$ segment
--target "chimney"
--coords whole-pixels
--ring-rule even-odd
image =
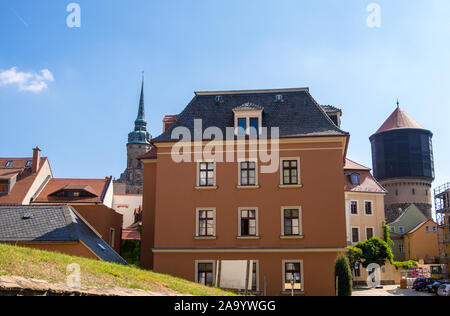
[[[165,132],[175,123],[178,118],[178,115],[166,115],[163,120],[163,132]]]
[[[40,147],[37,147],[33,149],[32,167],[32,173],[34,174],[38,172],[40,168],[40,158],[41,150],[38,148]]]

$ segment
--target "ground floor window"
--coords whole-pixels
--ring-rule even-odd
[[[292,289],[295,291],[299,291],[303,290],[302,269],[302,261],[293,261],[287,260],[283,262],[283,281],[284,291],[292,291]]]
[[[197,283],[208,286],[213,286],[214,274],[214,263],[212,262],[198,262],[197,265]]]
[[[359,228],[357,227],[353,227],[352,230],[352,242],[355,243],[359,243],[360,239],[359,234]]]
[[[367,227],[366,230],[366,236],[367,240],[368,240],[374,237],[374,228],[370,227]]]
[[[258,263],[255,261],[253,261],[252,274],[252,285],[251,290],[254,291],[258,291]]]

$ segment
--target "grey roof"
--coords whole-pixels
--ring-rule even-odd
[[[126,261],[119,255],[88,226],[74,211],[70,206],[63,206],[0,206],[0,242],[74,242],[81,241],[95,253],[99,257],[105,261],[126,265]],[[31,214],[32,218],[24,219],[25,214]]]
[[[170,137],[173,130],[178,127],[187,127],[194,136],[194,119],[202,119],[202,125],[203,133],[207,127],[218,127],[226,136],[226,127],[234,127],[234,115],[233,110],[247,103],[254,104],[259,108],[264,109],[262,115],[262,126],[269,128],[268,138],[270,135],[270,127],[279,127],[280,137],[309,136],[335,136],[348,134],[337,127],[321,107],[310,94],[307,88],[301,89],[270,90],[252,91],[216,92],[200,92],[196,95],[179,116],[176,122],[165,132],[152,141],[176,141]],[[283,94],[283,101],[276,101],[276,95]],[[222,95],[222,102],[216,102],[216,95]]]
[[[327,113],[343,112],[342,111],[342,110],[334,106],[330,105],[321,105],[322,109]]]

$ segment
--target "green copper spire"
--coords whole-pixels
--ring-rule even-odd
[[[146,126],[147,128],[147,122],[145,119],[144,91],[144,73],[142,76],[142,82],[140,98],[138,113],[137,118],[135,121],[135,127],[133,132],[128,135],[128,143],[141,144],[148,144],[151,139],[151,135],[147,131]]]

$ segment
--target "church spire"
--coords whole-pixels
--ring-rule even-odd
[[[128,143],[148,144],[151,139],[151,135],[147,131],[147,122],[145,118],[144,90],[144,71],[142,74],[142,80],[140,98],[137,119],[136,117],[134,131],[129,134],[128,139]]]
[[[145,115],[144,96],[144,72],[142,72],[142,81],[140,99],[138,112],[137,121],[145,121]]]

